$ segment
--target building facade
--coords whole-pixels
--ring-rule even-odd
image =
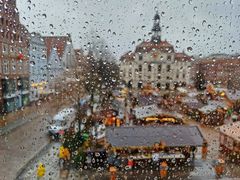
[[[28,56],[29,40],[29,33],[25,26],[20,23],[19,18],[19,14],[16,10],[16,1],[14,0],[9,1],[5,0],[0,2],[0,25],[1,29],[0,36],[1,36],[0,41],[0,74],[1,80],[0,84],[1,88],[0,95],[0,107],[2,113],[9,112],[13,111],[29,103],[29,60]]]
[[[41,94],[46,94],[48,90],[48,86],[47,82],[48,80],[47,61],[47,52],[45,43],[43,39],[40,34],[35,33],[31,35],[30,45],[29,52],[29,58],[30,64],[29,62],[30,76],[30,101],[38,100],[39,99]]]
[[[239,72],[240,74],[240,65],[239,56],[235,55],[236,56],[232,56],[223,54],[215,54],[217,55],[213,55],[203,58],[199,59],[194,62],[194,68],[195,70],[193,76],[195,77],[195,81],[198,81],[197,77],[198,73],[200,73],[202,78],[206,84],[209,83],[222,88],[233,89],[240,89]]]
[[[48,72],[48,80],[49,88],[52,90],[56,90],[56,89],[60,84],[64,84],[68,74],[67,71],[70,71],[75,68],[76,60],[75,53],[70,36],[52,36],[48,37],[44,37],[44,40],[47,48],[47,52]]]
[[[122,79],[129,87],[136,88],[142,88],[145,84],[150,84],[154,87],[162,89],[173,89],[180,86],[184,86],[190,83],[190,71],[192,58],[188,56],[184,53],[179,53],[175,52],[173,45],[166,41],[161,41],[161,36],[160,17],[158,13],[154,17],[154,24],[152,30],[153,35],[150,41],[145,41],[137,46],[134,52],[129,52],[122,56],[120,60],[121,61],[120,68],[120,75]]]

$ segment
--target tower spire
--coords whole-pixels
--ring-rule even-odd
[[[160,17],[158,12],[157,10],[153,20],[154,22],[152,30],[153,34],[151,40],[151,41],[155,43],[159,43],[161,40],[161,34],[160,36],[161,32],[160,21]]]

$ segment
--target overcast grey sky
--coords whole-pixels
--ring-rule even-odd
[[[117,57],[128,51],[133,49],[141,40],[150,38],[149,33],[153,24],[152,20],[156,9],[161,13],[162,39],[166,39],[175,46],[177,51],[185,50],[188,54],[193,55],[216,53],[239,53],[240,43],[240,34],[239,30],[240,20],[240,0],[171,0],[167,1],[151,0],[152,1],[142,0],[17,0],[17,6],[19,10],[21,18],[21,22],[26,25],[31,32],[35,31],[45,35],[50,35],[52,31],[56,35],[63,35],[70,33],[74,42],[74,48],[80,48],[87,44],[91,30],[94,30],[100,37],[105,39]]]

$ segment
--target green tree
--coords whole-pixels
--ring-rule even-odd
[[[198,90],[203,90],[207,87],[205,87],[206,83],[205,76],[204,78],[204,73],[200,71],[199,70],[196,74],[195,85]]]

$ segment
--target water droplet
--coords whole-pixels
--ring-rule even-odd
[[[206,23],[206,20],[203,20],[202,23],[203,27]]]
[[[47,18],[47,15],[45,13],[41,15],[44,16],[42,17]]]
[[[193,48],[192,50],[192,47],[187,47],[187,51],[190,52],[192,52]]]
[[[30,61],[30,64],[31,66],[35,66],[35,62],[34,61]]]

